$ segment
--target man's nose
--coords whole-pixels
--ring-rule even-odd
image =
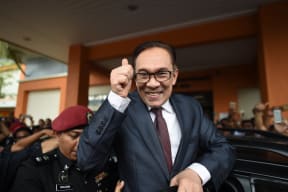
[[[151,75],[149,81],[145,84],[148,86],[157,86],[161,83],[160,82],[156,80],[155,75]]]

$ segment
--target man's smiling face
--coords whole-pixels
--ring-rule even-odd
[[[150,48],[145,50],[139,54],[135,61],[135,72],[137,73],[141,72],[154,73],[164,71],[171,71],[171,78],[165,81],[161,82],[157,81],[153,75],[151,76],[149,81],[145,83],[140,83],[136,81],[136,86],[139,94],[142,99],[147,106],[154,107],[159,107],[168,100],[172,93],[173,87],[175,85],[178,75],[178,70],[173,69],[173,64],[171,58],[169,54],[165,49],[157,47],[153,47],[155,48]]]

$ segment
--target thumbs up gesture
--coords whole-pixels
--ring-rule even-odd
[[[128,59],[123,57],[121,66],[115,68],[111,71],[110,78],[111,90],[118,95],[125,98],[128,94],[131,88],[133,76],[133,66],[128,63]]]

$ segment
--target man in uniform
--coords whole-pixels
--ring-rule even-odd
[[[112,157],[111,157],[102,172],[97,172],[92,171],[88,172],[83,172],[76,166],[77,156],[77,151],[79,139],[84,127],[88,125],[89,121],[93,114],[91,110],[83,106],[77,105],[79,106],[73,106],[66,109],[52,122],[52,128],[55,132],[57,136],[59,144],[58,148],[50,152],[31,158],[23,163],[19,168],[14,184],[11,191],[14,192],[26,191],[33,192],[46,192],[59,191],[63,192],[68,191],[75,191],[79,192],[83,191],[87,192],[91,191],[96,192],[113,191],[118,178],[117,175],[116,165],[117,159]]]

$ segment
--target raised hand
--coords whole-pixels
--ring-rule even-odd
[[[132,65],[129,64],[127,58],[123,58],[122,61],[122,65],[116,68],[115,68],[111,71],[110,78],[111,90],[118,95],[122,97],[127,97],[128,94],[131,88],[133,76],[133,69]]]

